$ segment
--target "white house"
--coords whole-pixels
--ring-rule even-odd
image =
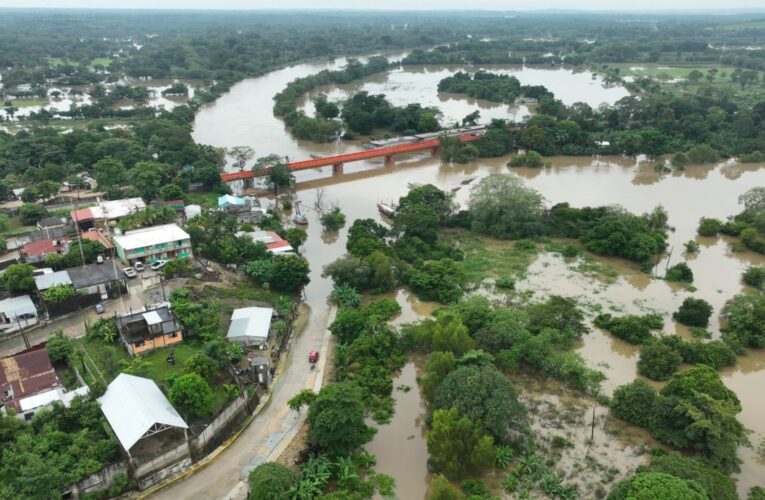
[[[227,335],[227,340],[246,346],[256,346],[262,349],[267,347],[267,343],[270,331],[271,321],[273,314],[273,308],[257,307],[248,307],[234,310],[232,316]]]
[[[38,316],[37,309],[28,294],[21,296],[10,298],[0,301],[0,333],[7,333],[20,330],[38,323]]]

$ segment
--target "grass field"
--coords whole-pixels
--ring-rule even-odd
[[[48,99],[17,99],[12,101],[11,101],[13,106],[18,108],[25,107],[36,106],[40,106],[48,104]]]
[[[664,80],[670,80],[676,78],[687,78],[692,71],[697,70],[706,76],[709,69],[716,69],[717,73],[712,81],[730,81],[730,75],[736,68],[729,66],[718,66],[714,65],[706,66],[701,66],[697,65],[691,66],[671,65],[673,66],[661,65],[621,64],[612,64],[608,67],[615,68],[619,68],[621,76],[637,76],[652,77]]]
[[[477,284],[487,278],[498,280],[517,280],[524,276],[529,265],[537,258],[537,246],[532,247],[525,241],[519,245],[518,242],[498,240],[481,237],[464,230],[450,230],[441,233],[445,242],[455,246],[463,251],[465,255],[463,266],[467,274],[469,282]]]
[[[101,65],[107,68],[112,61],[112,58],[102,57],[100,58],[94,58],[88,65],[89,69],[92,71],[95,65]],[[77,65],[77,62],[73,61],[66,60],[62,58],[56,58],[50,57],[46,59],[51,67],[57,67],[68,63]]]

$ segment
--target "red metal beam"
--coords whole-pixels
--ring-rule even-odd
[[[335,165],[351,162],[415,152],[435,148],[440,145],[440,139],[433,139],[414,143],[371,149],[307,160],[288,163],[288,168],[292,171],[299,171],[309,169]],[[221,178],[222,182],[229,182],[247,179],[254,177],[253,171],[243,171],[241,172],[227,173],[221,174]],[[464,142],[472,141],[480,138],[480,135],[463,135],[458,138]],[[267,173],[267,168],[263,170],[263,174]]]

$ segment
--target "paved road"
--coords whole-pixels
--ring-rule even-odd
[[[306,328],[293,342],[284,371],[273,388],[270,403],[254,420],[233,444],[210,464],[184,479],[157,492],[150,498],[171,500],[186,499],[224,499],[254,467],[266,461],[275,449],[279,449],[290,439],[292,434],[302,423],[302,416],[288,408],[287,401],[304,388],[313,388],[318,374],[323,371],[324,363],[327,359],[326,353],[322,356],[320,369],[311,370],[307,358],[309,352],[321,350],[326,331],[330,318],[330,310],[325,306],[317,306],[310,314]]]
[[[93,307],[86,308],[71,314],[62,319],[54,321],[46,325],[30,330],[25,335],[31,347],[44,342],[58,329],[62,329],[67,337],[75,338],[85,334],[85,321],[94,322],[100,317],[108,317],[118,313],[129,312],[130,308],[136,309],[152,303],[163,301],[161,287],[151,285],[156,281],[147,275],[145,284],[137,279],[129,280],[129,294],[121,299],[104,301],[105,311],[102,315],[98,315]],[[23,336],[16,334],[12,334],[6,337],[0,337],[0,357],[13,355],[26,349]],[[169,297],[169,290],[166,286],[166,293]]]

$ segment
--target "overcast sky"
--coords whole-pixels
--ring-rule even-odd
[[[0,0],[0,7],[111,8],[146,8],[150,9],[163,8],[186,9],[303,9],[307,8],[338,9],[431,10],[456,9],[514,10],[543,9],[614,10],[659,10],[742,9],[765,10],[765,0],[561,0],[471,0],[467,2],[462,0],[324,0],[320,2],[313,0],[120,0]]]

